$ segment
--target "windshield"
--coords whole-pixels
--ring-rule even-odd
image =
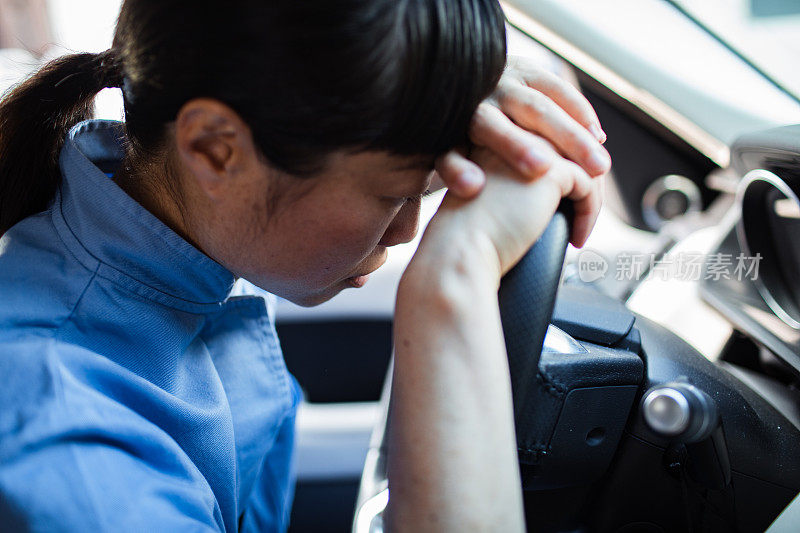
[[[800,99],[800,70],[798,66],[800,55],[800,2],[794,0],[667,0],[719,38],[728,46],[750,62],[776,83],[796,98]]]

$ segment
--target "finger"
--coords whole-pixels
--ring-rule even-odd
[[[436,160],[435,169],[441,179],[450,192],[459,197],[466,200],[474,197],[480,192],[484,185],[486,179],[483,170],[477,165],[456,151],[450,151]]]
[[[602,203],[602,181],[598,179],[592,179],[580,169],[575,169],[575,186],[568,196],[573,202],[574,208],[574,216],[570,240],[573,245],[579,248],[583,246],[588,238],[596,222]]]
[[[601,209],[603,200],[601,180],[596,179],[592,181],[593,192],[575,203],[575,219],[571,233],[571,241],[574,246],[579,248],[585,245],[595,225]]]
[[[603,174],[610,169],[611,161],[608,153],[589,132],[547,95],[518,83],[506,83],[502,90],[498,92],[498,102],[503,111],[519,126],[542,135],[554,144],[565,156],[581,165],[587,173],[594,176]]]
[[[533,66],[527,61],[514,61],[513,67],[526,85],[542,93],[548,97],[591,133],[600,143],[604,143],[607,137],[592,106],[579,90],[567,81],[551,72]]]
[[[599,184],[600,180],[593,179],[577,165],[571,161],[563,160],[562,164],[566,165],[566,171],[555,174],[559,177],[558,185],[561,189],[561,196],[572,201],[574,208],[574,216],[571,229],[570,242],[577,247],[583,246],[593,227],[602,202]]]
[[[524,130],[514,123],[499,109],[494,105],[484,102],[479,105],[473,117],[470,132],[470,139],[477,145],[488,148],[528,179],[533,179],[537,178],[549,170],[554,161],[558,156],[550,144],[543,139]]]

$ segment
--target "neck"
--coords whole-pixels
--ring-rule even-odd
[[[172,185],[167,165],[153,165],[141,166],[139,170],[132,166],[126,159],[118,172],[114,175],[113,180],[121,189],[138,203],[185,240],[199,249],[195,241],[192,237],[184,214],[183,203],[176,187]]]

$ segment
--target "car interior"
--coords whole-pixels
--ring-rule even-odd
[[[519,464],[528,530],[549,532],[800,531],[800,216],[800,89],[773,75],[771,58],[756,60],[738,45],[800,31],[800,9],[794,0],[608,0],[509,0],[501,2],[508,19],[509,53],[525,56],[577,85],[599,115],[614,165],[606,180],[606,201],[593,235],[582,251],[567,245],[571,208],[564,202],[541,239],[502,281],[498,296],[511,373]],[[392,357],[392,318],[396,285],[419,240],[392,249],[389,261],[362,290],[346,292],[315,309],[278,301],[276,325],[288,369],[299,381],[305,397],[297,417],[296,485],[290,532],[379,533],[389,497],[386,464]],[[27,44],[0,51],[0,73],[17,78],[40,58],[42,43],[65,29],[45,29],[44,1],[36,0],[36,21]],[[759,33],[731,36],[720,33],[709,13],[726,22],[736,10],[748,13]],[[118,119],[120,97],[108,93],[99,98],[98,115]],[[52,0],[52,21],[77,10],[71,1]],[[88,32],[75,25],[66,46],[85,49]],[[422,220],[431,219],[445,191],[424,199]],[[116,14],[117,4],[101,0],[102,13]],[[100,35],[98,51],[109,47]]]

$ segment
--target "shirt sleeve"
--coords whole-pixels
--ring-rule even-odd
[[[57,437],[0,463],[0,522],[5,530],[22,532],[35,531],[183,531],[214,532],[223,530],[221,514],[209,486],[178,459],[155,449],[148,450],[141,442],[111,441],[77,433]]]

